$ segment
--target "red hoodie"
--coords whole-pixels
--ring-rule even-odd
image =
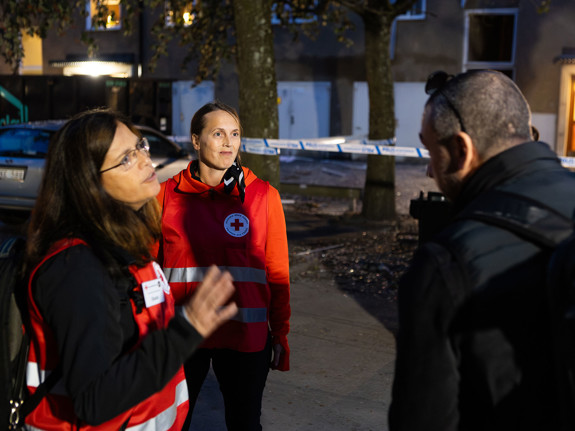
[[[157,250],[157,259],[163,267],[173,290],[176,301],[181,303],[198,285],[208,267],[214,264],[229,270],[234,278],[236,293],[234,299],[238,305],[239,311],[238,315],[215,332],[202,346],[208,348],[228,348],[239,351],[253,352],[263,350],[270,330],[273,344],[281,344],[285,351],[281,358],[278,370],[289,370],[289,347],[287,341],[291,311],[289,301],[289,260],[285,220],[279,192],[267,182],[257,178],[251,170],[243,168],[246,186],[245,201],[241,201],[236,187],[230,194],[224,192],[224,183],[211,187],[192,177],[189,167],[162,184],[158,199],[162,209],[162,237]]]

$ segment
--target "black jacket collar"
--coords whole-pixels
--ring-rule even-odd
[[[455,200],[453,209],[456,214],[481,194],[515,179],[521,177],[525,174],[533,172],[533,170],[556,169],[561,165],[560,161],[555,153],[551,150],[547,144],[540,142],[527,142],[508,149],[493,157],[479,167],[465,183],[458,198]]]

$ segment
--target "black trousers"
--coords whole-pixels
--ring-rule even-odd
[[[223,396],[225,411],[225,419],[228,431],[262,431],[260,422],[262,399],[271,359],[271,343],[269,339],[265,348],[259,352],[248,353],[225,349],[200,349],[184,364],[184,368],[189,394],[190,409],[182,431],[189,431],[193,410],[202,386],[211,365],[219,384],[220,390]]]

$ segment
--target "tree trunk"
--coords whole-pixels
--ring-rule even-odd
[[[369,140],[387,139],[395,136],[394,90],[389,53],[389,48],[392,19],[386,14],[365,12],[362,16],[365,28],[365,50],[367,81],[369,92]],[[389,156],[368,155],[367,170],[363,200],[362,215],[371,220],[387,220],[395,218],[395,157]]]
[[[243,131],[243,136],[251,138],[278,138],[278,130],[277,85],[275,74],[274,42],[271,21],[271,4],[269,0],[233,0],[237,46],[237,62],[239,81],[239,112],[241,119]],[[242,158],[242,163],[254,171],[258,177],[268,181],[275,187],[279,188],[279,157],[243,153]]]

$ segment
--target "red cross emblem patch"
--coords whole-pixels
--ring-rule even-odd
[[[232,236],[237,237],[243,237],[248,233],[249,229],[249,222],[248,218],[244,215],[240,213],[233,213],[226,217],[224,224],[226,232]]]

